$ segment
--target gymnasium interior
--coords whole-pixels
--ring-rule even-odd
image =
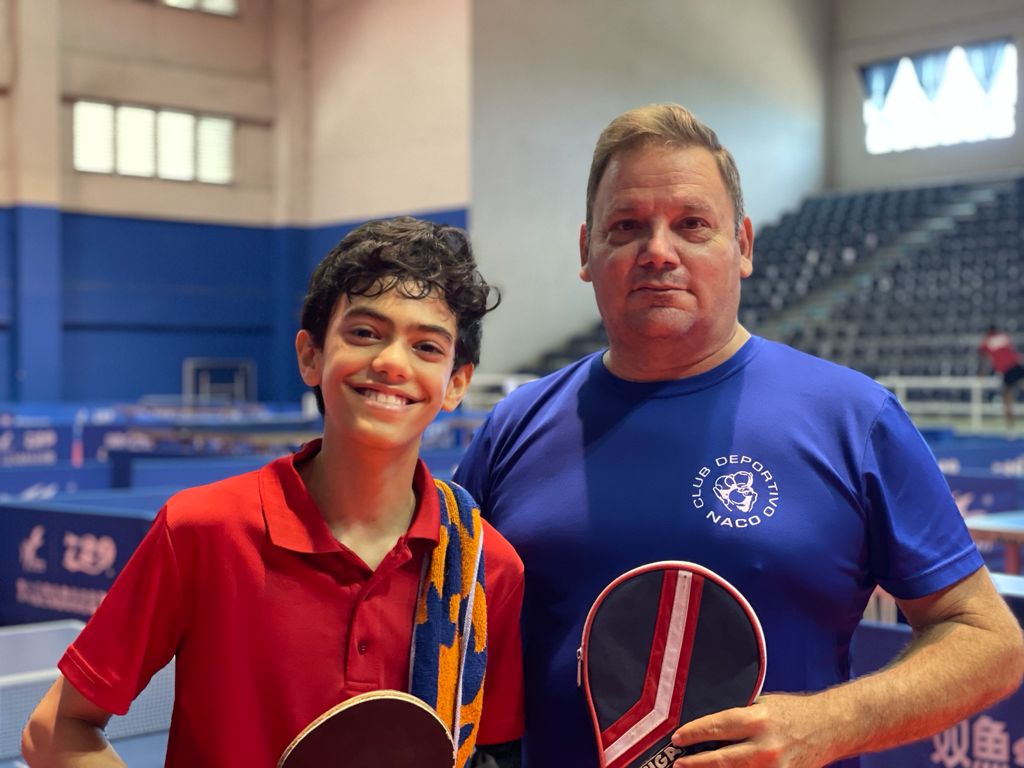
[[[993,325],[1024,351],[1024,129],[1019,110],[1024,9],[1022,0],[630,0],[0,0],[0,643],[0,768],[21,766],[18,743],[26,717],[56,675],[55,662],[96,606],[165,500],[176,491],[257,468],[319,434],[321,418],[295,367],[294,337],[309,272],[341,237],[364,221],[407,214],[468,229],[482,274],[502,291],[502,305],[485,320],[482,359],[464,406],[431,424],[421,454],[435,475],[447,479],[487,410],[516,387],[599,350],[607,343],[590,287],[579,279],[579,233],[593,141],[612,117],[636,105],[668,101],[683,104],[714,129],[736,158],[755,235],[753,275],[743,283],[740,320],[751,332],[860,371],[893,390],[925,436],[1006,600],[1024,623],[1024,392],[1016,392],[1014,427],[1006,424],[1000,379],[978,354],[979,342]],[[863,760],[864,766],[1024,766],[1023,691],[941,735]],[[114,717],[108,733],[131,766],[162,766],[173,689],[173,665],[156,677],[126,717]],[[907,640],[890,598],[877,594],[853,646],[857,674],[881,667]],[[984,752],[993,739],[1005,747],[1002,760]]]

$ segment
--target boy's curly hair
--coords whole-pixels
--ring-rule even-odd
[[[456,319],[456,339],[454,367],[479,363],[483,316],[501,303],[498,290],[486,282],[478,270],[467,233],[462,229],[409,217],[367,222],[348,233],[325,257],[311,275],[301,313],[301,327],[310,333],[318,347],[322,347],[333,310],[341,296],[378,296],[394,288],[407,298],[421,299],[433,294],[444,300]],[[318,403],[323,401],[317,390]]]

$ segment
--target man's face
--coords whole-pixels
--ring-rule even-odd
[[[735,334],[741,279],[751,275],[753,234],[749,219],[744,219],[737,233],[733,204],[712,153],[701,147],[679,148],[654,145],[643,145],[613,156],[596,190],[588,248],[586,227],[581,228],[581,279],[592,283],[614,356],[617,347],[642,354],[647,350],[656,351],[664,342],[683,342],[697,356],[719,350]]]
[[[317,347],[308,331],[300,331],[296,339],[300,371],[307,386],[321,386],[325,407],[325,438],[355,441],[368,449],[417,449],[422,434],[441,409],[451,411],[460,403],[471,378],[472,364],[453,371],[457,321],[445,301],[433,295],[420,299],[407,298],[393,288],[378,296],[343,296],[337,303],[329,321],[322,349]]]

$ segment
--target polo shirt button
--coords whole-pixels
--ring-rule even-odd
[[[362,655],[367,653],[369,647],[369,643],[365,640],[358,641],[357,647],[358,653]]]

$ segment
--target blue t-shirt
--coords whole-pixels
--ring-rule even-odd
[[[627,382],[608,372],[599,353],[518,389],[498,405],[476,435],[454,478],[480,501],[484,514],[516,548],[527,568],[523,628],[527,720],[525,750],[528,768],[598,765],[594,736],[576,675],[576,656],[587,611],[602,589],[624,571],[654,560],[691,560],[717,572],[740,590],[753,606],[765,631],[768,663],[764,691],[818,691],[849,678],[849,641],[876,583],[899,598],[921,597],[951,585],[983,565],[926,443],[890,392],[861,374],[754,336],[732,358],[709,372],[681,380],[647,383]]]

